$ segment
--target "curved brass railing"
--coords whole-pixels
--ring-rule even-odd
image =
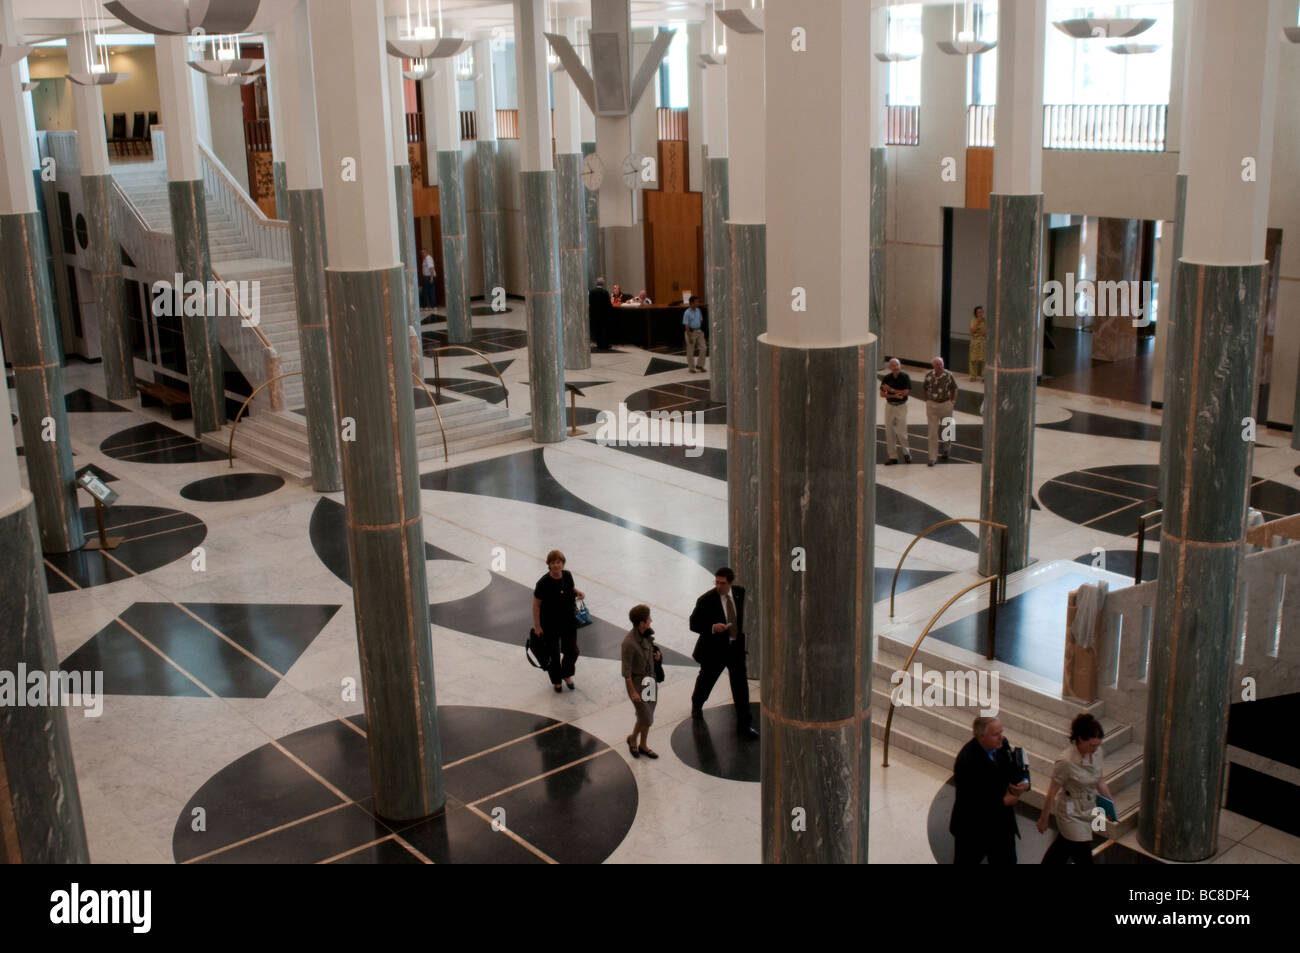
[[[259,326],[260,321],[254,321],[252,316],[242,305],[235,296],[231,294],[228,285],[215,271],[210,271],[213,280],[241,318],[241,325],[252,329],[267,350],[272,349],[272,344]]]
[[[303,373],[299,371],[292,371],[272,378],[255,388],[241,406],[232,425],[228,449],[228,457],[230,468],[234,466],[233,447],[237,426],[249,404],[262,389],[279,380]],[[440,433],[444,450],[444,462],[449,462],[449,454],[444,425],[435,399],[427,385],[418,374],[412,371],[412,376],[424,390],[433,407],[440,426]]]
[[[271,384],[288,377],[303,373],[299,370],[278,375],[269,379],[255,388],[242,404],[232,424],[228,450],[228,457],[230,468],[234,466],[233,447],[237,426],[248,406],[260,391]]]
[[[509,410],[508,395],[508,390],[500,373],[496,368],[494,363],[482,352],[464,345],[445,345],[433,349],[428,355],[434,358],[435,366],[435,380],[440,380],[440,374],[438,368],[437,355],[442,352],[453,350],[465,351],[476,355],[484,360],[497,376],[503,390],[506,410]]]
[[[983,578],[954,594],[931,618],[917,639],[901,669],[905,676],[922,642],[936,622],[960,597],[977,588],[991,582],[996,584],[991,592],[989,617],[987,621],[989,646],[992,647],[996,611],[995,596],[999,575],[992,575]],[[883,757],[882,766],[887,767],[890,734],[895,707],[892,680],[891,681],[891,699],[883,735]]]
[[[1007,526],[996,522],[977,518],[952,518],[935,523],[915,536],[903,552],[897,566],[891,583],[890,606],[890,618],[894,616],[895,591],[898,578],[902,565],[911,549],[921,540],[937,529],[953,524],[970,522],[993,527],[1000,531],[1000,553],[998,579],[997,604],[1006,602],[1006,562]]]
[[[434,410],[438,420],[444,449],[444,463],[449,462],[449,456],[448,447],[445,434],[445,429],[435,397],[430,391],[426,383],[421,376],[413,371],[412,375],[424,390]]]

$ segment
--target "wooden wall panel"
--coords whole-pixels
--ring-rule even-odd
[[[688,179],[688,142],[661,140],[658,144],[658,173],[660,190],[673,193],[686,192]]]
[[[966,207],[972,209],[989,209],[989,196],[992,190],[993,162],[993,148],[968,147],[966,151]]]
[[[689,291],[701,297],[703,268],[702,255],[702,194],[689,192],[646,191],[644,195],[647,289],[655,304],[664,305],[680,299],[684,291]]]

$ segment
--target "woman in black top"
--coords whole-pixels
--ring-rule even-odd
[[[546,557],[549,572],[539,580],[534,589],[533,613],[534,631],[546,640],[550,649],[550,664],[547,669],[555,692],[562,692],[561,678],[571,691],[575,688],[572,677],[575,671],[575,662],[579,654],[576,636],[577,629],[575,613],[576,599],[586,598],[583,592],[576,590],[572,575],[564,568],[566,561],[564,553],[553,549]]]

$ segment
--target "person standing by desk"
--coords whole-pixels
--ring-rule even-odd
[[[695,358],[695,351],[698,347],[700,354],[700,361],[699,372],[706,373],[705,362],[707,355],[707,343],[702,329],[703,321],[702,313],[698,307],[696,296],[691,296],[688,302],[689,306],[683,314],[683,325],[685,337],[686,354],[690,373],[696,373]]]
[[[589,293],[589,321],[592,340],[598,350],[611,350],[611,297],[605,286],[604,276],[597,278],[596,285]]]

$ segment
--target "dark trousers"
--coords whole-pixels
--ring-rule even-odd
[[[716,682],[724,669],[728,672],[734,704],[736,709],[738,728],[742,730],[751,726],[750,704],[743,645],[739,639],[734,642],[729,642],[725,655],[709,657],[702,663],[692,696],[692,709],[700,709],[708,698]]]
[[[989,865],[1010,864],[1017,864],[1014,835],[1008,833],[1003,835],[990,836],[986,835],[967,835],[955,837],[954,865],[978,865],[987,856]]]
[[[1056,838],[1050,846],[1042,859],[1041,863],[1045,865],[1063,865],[1068,861],[1072,861],[1076,864],[1093,864],[1092,847],[1092,841],[1077,841],[1069,840],[1059,833]]]
[[[579,654],[576,630],[571,630],[559,635],[553,635],[552,630],[547,628],[544,637],[550,649],[551,659],[547,671],[553,685],[559,685],[562,679],[571,678],[575,672],[576,660]]]
[[[420,307],[433,308],[437,306],[436,281],[426,278],[422,278],[419,290]]]

